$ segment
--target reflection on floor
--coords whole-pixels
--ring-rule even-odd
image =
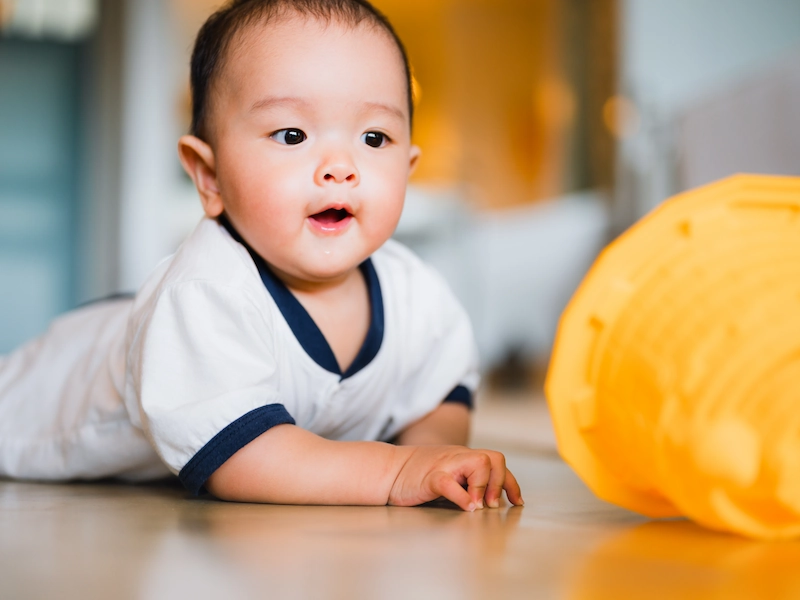
[[[706,531],[684,521],[653,522],[598,501],[557,456],[544,402],[532,394],[496,395],[479,401],[473,445],[502,449],[522,486],[527,506],[466,513],[447,508],[335,507],[301,507],[234,504],[191,498],[177,485],[126,486],[112,483],[52,485],[0,481],[0,598],[135,598],[139,599],[210,598],[454,598],[463,599],[500,598],[800,598],[800,542],[760,543]]]

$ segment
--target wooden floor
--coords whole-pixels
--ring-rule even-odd
[[[526,506],[466,513],[446,507],[295,507],[223,503],[207,498],[191,498],[176,484],[133,486],[112,483],[52,485],[0,481],[0,599],[53,598],[153,599],[258,598],[414,599],[619,598],[800,598],[800,542],[760,543],[705,531],[685,521],[652,522],[597,500],[557,456],[544,403],[527,396],[486,399],[478,407],[473,445],[501,448],[522,485]]]

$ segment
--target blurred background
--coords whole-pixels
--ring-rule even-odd
[[[394,24],[408,47],[417,85],[418,105],[414,136],[424,156],[409,188],[406,209],[396,236],[438,267],[471,313],[489,385],[508,388],[540,385],[560,313],[595,256],[612,238],[671,194],[741,171],[800,175],[800,1],[794,0],[374,0]],[[161,258],[173,252],[201,217],[200,201],[177,161],[176,141],[189,124],[188,62],[194,35],[219,0],[0,0],[0,354],[43,331],[53,316],[86,301],[120,291],[135,290]]]

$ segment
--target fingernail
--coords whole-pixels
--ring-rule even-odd
[[[475,512],[473,511],[477,508],[476,507],[475,503],[470,503],[468,507],[468,511],[471,512]]]
[[[484,508],[484,504],[483,501],[479,501],[481,502],[478,502],[477,507],[478,509],[482,509]]]
[[[498,508],[499,506],[499,499],[494,499],[487,501],[487,505],[488,504],[490,508]]]

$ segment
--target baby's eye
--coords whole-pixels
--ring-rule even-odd
[[[306,140],[307,138],[306,134],[302,131],[298,129],[289,128],[276,131],[270,137],[280,143],[287,145],[296,145]]]
[[[369,146],[375,148],[379,148],[385,145],[390,141],[387,135],[380,132],[369,131],[363,134],[361,139]]]

